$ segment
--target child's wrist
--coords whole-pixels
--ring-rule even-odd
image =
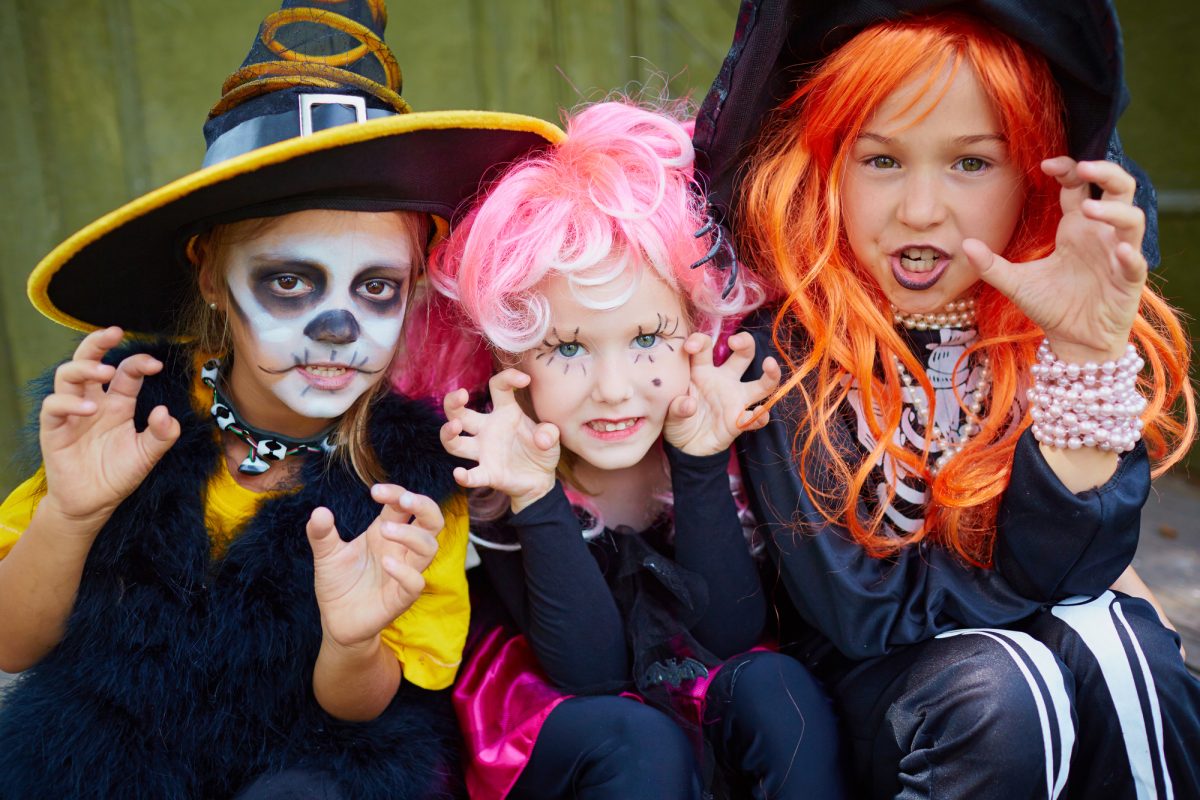
[[[94,537],[107,522],[115,509],[103,507],[89,510],[68,509],[54,492],[49,491],[38,503],[34,513],[44,521],[50,530],[67,535]]]
[[[546,482],[526,492],[510,496],[510,509],[513,514],[517,514],[543,498],[555,487],[556,479],[552,474]]]

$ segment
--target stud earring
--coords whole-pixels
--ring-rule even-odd
[[[217,310],[218,306],[216,302],[211,302],[207,305],[209,306],[210,310],[215,311]]]

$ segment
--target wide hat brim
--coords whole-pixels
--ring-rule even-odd
[[[1111,0],[810,0],[743,0],[732,46],[700,110],[694,134],[698,172],[705,178],[710,201],[731,221],[736,215],[737,182],[748,151],[769,115],[793,90],[806,70],[873,23],[915,14],[960,10],[978,16],[1043,54],[1060,88],[1064,101],[1069,155],[1081,160],[1110,158],[1132,172],[1139,182],[1138,204],[1151,216],[1146,243],[1152,264],[1157,262],[1157,245],[1153,233],[1154,197],[1151,185],[1138,166],[1125,157],[1115,133],[1116,120],[1129,102],[1123,75],[1122,39]]]
[[[188,233],[205,220],[219,221],[236,208],[241,218],[254,217],[254,207],[274,208],[261,216],[278,215],[279,201],[295,199],[299,209],[305,198],[363,200],[365,205],[419,211],[451,222],[459,205],[508,163],[563,140],[566,136],[556,125],[525,115],[479,111],[434,111],[402,114],[335,127],[262,147],[190,174],[134,200],[86,226],[55,248],[34,268],[26,287],[33,305],[51,320],[83,332],[115,324],[132,333],[153,334],[175,332],[180,311],[194,292],[195,282],[181,254]]]

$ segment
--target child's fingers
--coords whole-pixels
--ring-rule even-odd
[[[397,503],[402,511],[413,516],[412,524],[434,534],[440,533],[445,525],[444,517],[437,502],[427,496],[411,492],[405,491],[399,498]]]
[[[382,523],[381,532],[384,538],[391,542],[402,545],[422,559],[431,561],[438,549],[438,542],[436,537],[427,531],[412,525],[406,525],[396,522],[389,521]]]
[[[1062,156],[1044,160],[1041,165],[1043,172],[1048,175],[1055,178],[1060,185],[1060,204],[1064,213],[1076,210],[1081,202],[1088,196],[1088,182],[1079,175],[1077,162],[1066,156]]]
[[[698,410],[698,404],[695,399],[689,395],[680,395],[673,399],[668,408],[668,418],[681,419],[686,419],[695,415]]]
[[[739,416],[737,427],[742,430],[758,430],[765,426],[770,420],[770,415],[768,410],[764,407],[758,407],[756,408],[744,410]]]
[[[747,385],[752,388],[752,402],[756,403],[768,397],[779,385],[781,378],[781,369],[777,360],[769,355],[762,363],[763,374],[757,379]]]
[[[180,436],[181,430],[179,422],[172,417],[165,406],[160,405],[155,407],[149,415],[146,429],[139,433],[138,437],[146,452],[155,463],[160,458],[170,449]]]
[[[95,331],[85,336],[76,349],[71,360],[82,361],[100,361],[107,352],[120,343],[123,333],[121,328],[115,326]]]
[[[306,526],[306,533],[316,561],[325,558],[336,551],[341,539],[337,534],[334,517],[331,511],[324,507],[317,507],[311,514]]]
[[[454,419],[466,406],[469,400],[469,394],[466,389],[461,388],[446,394],[443,401],[443,407],[446,414],[449,419]]]
[[[469,460],[478,461],[480,446],[478,439],[474,437],[455,435],[447,438],[446,431],[446,426],[443,426],[442,443],[445,450],[451,455]]]
[[[54,380],[54,392],[62,394],[69,394],[82,397],[86,395],[97,401],[102,394],[101,386],[111,381],[116,371],[114,366],[95,361],[74,360],[63,364],[56,369]]]
[[[684,350],[690,354],[692,368],[713,366],[713,339],[705,333],[696,332],[689,335],[684,344]]]
[[[558,427],[552,423],[539,423],[534,430],[533,439],[534,443],[540,450],[545,451],[551,450],[558,445],[560,437],[560,432]]]
[[[511,405],[516,405],[515,390],[527,386],[530,382],[530,375],[514,368],[510,368],[493,375],[489,382],[489,391],[494,410]]]
[[[1115,230],[1120,240],[1140,247],[1145,232],[1145,214],[1141,209],[1128,203],[1110,200],[1094,200],[1090,199],[1083,202],[1081,210],[1087,218],[1111,225]]]
[[[457,483],[464,488],[477,488],[490,487],[491,483],[489,474],[486,468],[482,466],[477,466],[470,469],[460,467],[454,468],[453,475]]]
[[[962,247],[970,265],[976,269],[981,279],[1009,298],[1016,292],[1020,279],[1020,271],[1012,268],[1012,264],[1001,256],[995,253],[982,241],[968,238],[963,241]]]
[[[148,354],[138,354],[125,359],[119,364],[116,372],[109,384],[109,394],[133,399],[137,397],[142,385],[144,377],[156,374],[162,370],[164,364]]]
[[[394,581],[398,584],[403,594],[409,597],[415,598],[423,592],[425,587],[425,580],[421,572],[406,564],[402,561],[392,556],[384,556],[381,560],[380,564],[384,572]]]
[[[92,400],[68,394],[55,393],[46,397],[41,406],[40,419],[40,426],[43,431],[52,431],[64,425],[74,416],[90,416],[95,414],[98,408],[97,404]]]
[[[756,349],[755,341],[752,335],[746,332],[740,332],[728,338],[728,344],[730,348],[730,355],[722,366],[722,369],[731,371],[739,377],[743,375],[752,362]]]
[[[1148,272],[1148,264],[1139,245],[1135,246],[1127,242],[1120,242],[1116,249],[1117,260],[1121,270],[1122,277],[1131,284],[1137,285],[1145,282]]]
[[[1099,186],[1102,191],[1102,199],[1132,204],[1136,188],[1136,181],[1130,174],[1117,164],[1104,160],[1079,162],[1076,170],[1081,179]]]

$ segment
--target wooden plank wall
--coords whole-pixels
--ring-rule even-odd
[[[76,229],[126,201],[196,168],[203,154],[201,124],[225,77],[240,64],[263,16],[278,7],[277,0],[0,0],[0,69],[6,78],[0,100],[0,185],[6,188],[0,200],[0,439],[0,495],[8,491],[25,469],[8,458],[28,410],[20,386],[70,350],[73,335],[36,315],[25,298],[25,276],[41,256]],[[392,0],[387,36],[405,73],[405,95],[417,109],[466,107],[519,111],[557,120],[558,110],[665,74],[671,95],[706,90],[731,40],[737,3],[733,0]],[[1164,217],[1167,291],[1196,315],[1200,312],[1200,219],[1188,205],[1200,189],[1200,149],[1194,145],[1200,117],[1191,53],[1200,34],[1200,14],[1195,3],[1176,0],[1121,0],[1134,102],[1121,126],[1128,148],[1177,203]]]

